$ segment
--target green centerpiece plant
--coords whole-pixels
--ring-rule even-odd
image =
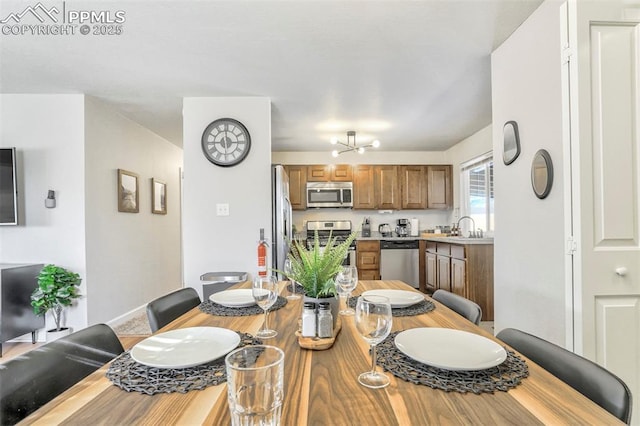
[[[300,240],[294,240],[292,249],[288,256],[291,263],[291,272],[287,275],[289,279],[299,283],[303,287],[306,296],[312,298],[328,298],[336,296],[335,277],[341,268],[350,246],[357,234],[353,233],[341,243],[337,244],[336,238],[330,235],[325,246],[321,247],[317,231],[314,236],[314,243],[308,250]]]
[[[51,310],[56,326],[55,331],[59,332],[62,330],[61,323],[62,310],[66,307],[71,306],[74,300],[80,297],[79,290],[81,279],[77,273],[71,272],[61,267],[52,264],[48,264],[42,268],[38,276],[38,286],[31,295],[31,304],[36,315],[44,315]]]

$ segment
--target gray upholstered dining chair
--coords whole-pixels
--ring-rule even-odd
[[[201,303],[199,296],[195,289],[188,287],[173,292],[154,300],[148,304],[146,310],[151,330],[154,332],[168,324],[180,316]]]
[[[105,324],[96,324],[29,351],[0,365],[0,424],[5,425],[15,424],[123,352],[123,346],[113,330]]]
[[[495,336],[510,346],[605,409],[625,423],[629,424],[631,419],[632,401],[631,391],[623,381],[615,375],[601,366],[585,358],[541,338],[513,328],[506,328]]]
[[[432,298],[443,304],[470,321],[477,325],[479,325],[482,318],[482,308],[474,302],[463,297],[442,289],[438,289],[433,293]]]

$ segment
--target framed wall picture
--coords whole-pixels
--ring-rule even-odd
[[[134,173],[122,169],[118,169],[118,212],[139,213],[139,198],[138,175]]]
[[[155,214],[163,214],[163,215],[167,213],[166,194],[166,183],[153,178],[151,179],[152,187],[152,213]]]
[[[503,130],[503,161],[506,166],[514,162],[519,155],[521,150],[519,137],[518,126],[515,121],[509,121],[505,123]]]

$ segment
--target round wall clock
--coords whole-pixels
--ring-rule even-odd
[[[202,149],[205,156],[209,161],[216,165],[224,167],[235,166],[244,160],[250,151],[251,143],[251,137],[246,127],[237,120],[229,118],[222,118],[214,121],[207,126],[202,135]]]

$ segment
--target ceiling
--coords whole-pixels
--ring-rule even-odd
[[[383,145],[378,149],[389,151],[442,151],[491,123],[490,55],[539,5],[543,0],[299,1],[77,1],[41,1],[46,9],[108,11],[113,19],[119,9],[125,16],[121,35],[74,35],[0,35],[0,93],[85,93],[115,106],[121,113],[177,145],[182,146],[182,97],[260,96],[272,99],[272,149],[276,151],[330,151],[329,139],[334,135],[346,142],[346,131],[356,130],[358,145],[378,138]],[[0,21],[20,12],[37,1],[1,0]],[[34,15],[22,15],[20,24],[39,24]]]

